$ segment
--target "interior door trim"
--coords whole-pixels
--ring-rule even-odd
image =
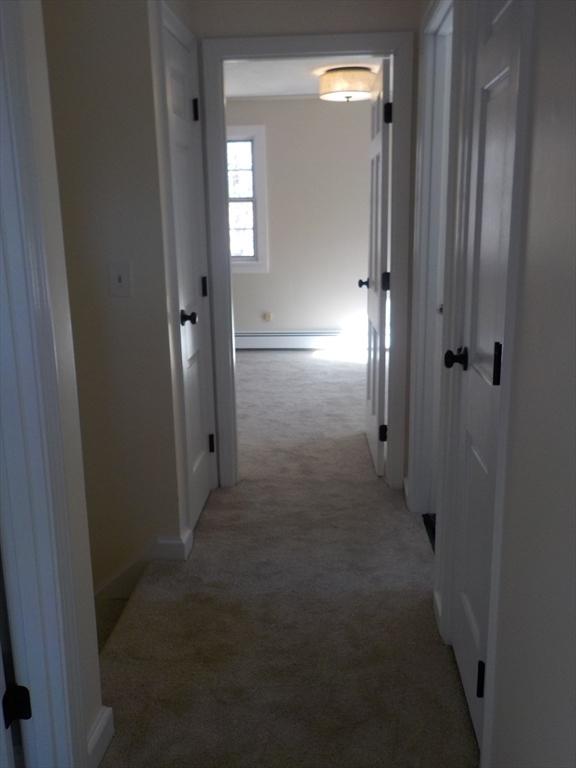
[[[224,486],[235,485],[238,476],[234,370],[234,340],[227,235],[225,144],[226,135],[223,82],[223,62],[229,59],[368,54],[394,57],[394,113],[392,158],[391,245],[394,298],[391,320],[392,336],[390,359],[387,481],[394,488],[403,488],[407,422],[409,265],[411,260],[412,69],[413,65],[413,32],[386,32],[381,33],[205,39],[202,43],[202,93],[207,172],[210,276],[213,288],[214,359],[215,363],[220,483]]]

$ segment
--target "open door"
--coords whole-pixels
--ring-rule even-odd
[[[211,341],[211,327],[208,284],[207,252],[204,211],[203,161],[198,103],[198,60],[196,42],[164,7],[162,38],[168,131],[169,135],[170,189],[172,220],[168,226],[172,238],[173,258],[171,273],[172,310],[178,315],[172,317],[175,348],[179,341],[182,368],[181,389],[178,399],[183,405],[183,412],[176,415],[185,442],[186,466],[182,474],[187,478],[187,524],[193,529],[206,502],[209,492],[216,484],[215,435]]]
[[[372,104],[370,158],[370,223],[368,277],[366,281],[359,281],[359,286],[365,285],[368,291],[367,309],[368,313],[368,346],[366,408],[366,433],[376,473],[380,476],[385,475],[387,433],[390,307],[390,250],[389,223],[391,106],[390,101],[390,64],[386,58],[376,76]]]

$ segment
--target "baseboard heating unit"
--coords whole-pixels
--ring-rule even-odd
[[[324,349],[332,340],[341,335],[341,330],[327,330],[325,331],[311,331],[240,333],[235,333],[235,345],[237,350],[249,349]]]

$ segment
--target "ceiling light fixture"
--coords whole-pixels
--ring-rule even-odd
[[[339,67],[328,69],[319,76],[319,93],[320,99],[337,102],[348,102],[366,100],[370,99],[374,81],[374,72],[368,67],[354,66],[356,67]]]

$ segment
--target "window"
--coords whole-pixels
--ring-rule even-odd
[[[267,212],[265,178],[265,135],[263,126],[228,127],[227,151],[229,238],[231,263],[233,271],[252,272],[268,272],[267,224]]]

